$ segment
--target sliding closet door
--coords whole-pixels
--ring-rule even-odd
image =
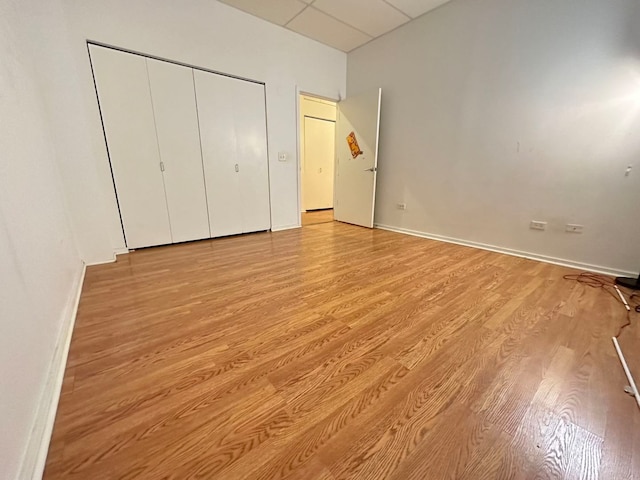
[[[186,67],[147,58],[147,65],[161,161],[163,165],[164,182],[173,242],[182,242],[210,237],[209,222],[205,189],[194,87],[193,69]]]
[[[234,84],[237,80],[222,76],[194,70],[204,169],[210,220],[211,236],[215,237],[242,233],[242,215],[240,207],[242,200],[239,177],[240,167],[238,156],[238,140],[236,132],[235,115],[236,102]]]
[[[172,243],[171,233],[157,141],[145,58],[97,46],[90,45],[91,58],[110,157],[127,244],[128,248],[133,248]]]
[[[238,80],[234,81],[235,99],[234,109],[239,162],[241,166],[240,187],[242,202],[243,232],[251,232],[267,230],[271,227],[270,216],[268,173],[268,162],[266,128],[265,101],[265,91],[263,85]]]

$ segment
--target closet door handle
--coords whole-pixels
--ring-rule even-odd
[[[239,172],[239,166],[236,162],[235,167],[235,172]]]
[[[160,168],[161,172],[164,172],[165,171],[165,167],[163,162],[161,160],[160,164]]]

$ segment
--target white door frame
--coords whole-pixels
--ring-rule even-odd
[[[298,87],[296,87],[296,123],[297,131],[296,140],[297,138],[296,155],[297,199],[298,227],[302,227],[302,186],[301,165],[302,151],[303,145],[301,119],[301,110],[300,99],[302,95],[306,96],[337,103],[340,102],[341,98],[332,98],[302,90]],[[334,153],[334,185],[335,183],[335,151]],[[335,197],[335,189],[334,191],[334,199]]]

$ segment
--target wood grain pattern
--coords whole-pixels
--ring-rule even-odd
[[[88,268],[45,473],[45,479],[297,479],[314,480],[367,479],[427,479],[640,478],[640,412],[622,389],[627,384],[609,339],[626,315],[610,295],[561,279],[570,269],[450,244],[332,222],[307,225],[304,229],[226,238],[137,251],[112,264]],[[639,372],[640,362],[632,353],[640,335],[635,321],[621,339],[633,370]]]
[[[333,222],[333,209],[324,209],[322,210],[308,211],[302,212],[301,217],[301,221],[303,226],[312,225],[316,224],[323,223]]]

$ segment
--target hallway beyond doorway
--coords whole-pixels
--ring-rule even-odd
[[[302,220],[302,226],[306,226],[311,225],[331,222],[334,220],[333,215],[333,209],[323,209],[321,210],[316,210],[312,211],[302,212],[301,216]]]

